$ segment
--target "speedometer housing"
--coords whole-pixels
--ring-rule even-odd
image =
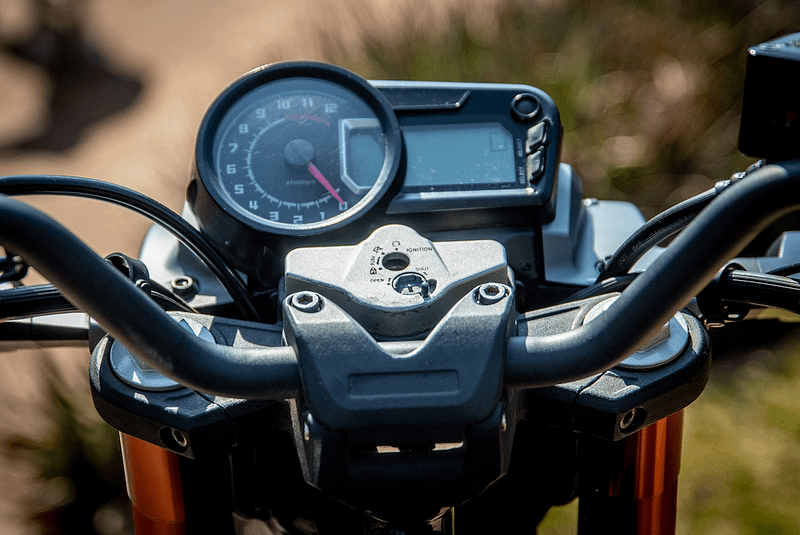
[[[248,73],[226,89],[208,110],[199,131],[192,178],[187,199],[202,231],[233,266],[266,289],[277,288],[286,254],[295,248],[358,244],[380,226],[394,224],[409,226],[427,238],[439,240],[494,239],[516,253],[509,262],[518,279],[534,288],[542,273],[540,225],[553,221],[562,132],[557,106],[542,90],[526,85],[437,82],[367,81],[337,66],[306,62],[274,64]]]
[[[308,62],[292,62],[272,65],[252,71],[227,88],[211,106],[200,127],[196,150],[196,165],[198,178],[212,200],[229,215],[246,226],[264,232],[293,235],[316,234],[342,226],[370,209],[382,197],[397,172],[401,149],[399,126],[390,105],[379,91],[355,74],[335,66]]]
[[[336,66],[311,62],[287,62],[267,66],[251,71],[229,86],[211,105],[200,126],[188,199],[202,230],[237,268],[270,282],[276,278],[263,272],[283,264],[274,257],[285,253],[287,241],[331,232],[355,221],[379,204],[390,187],[400,164],[402,145],[399,126],[391,106],[382,93],[356,74]]]

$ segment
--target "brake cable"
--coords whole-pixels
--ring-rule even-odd
[[[133,190],[115,184],[87,178],[51,175],[24,175],[0,177],[0,193],[12,196],[25,195],[63,195],[87,198],[104,201],[124,207],[146,217],[164,228],[175,236],[206,264],[223,285],[245,318],[252,321],[260,321],[261,317],[241,278],[224,260],[200,233],[176,213],[154,200]]]
[[[748,167],[746,171],[736,173],[728,180],[718,182],[715,187],[682,202],[667,209],[648,221],[626,240],[611,257],[604,262],[605,266],[596,279],[598,283],[606,279],[617,277],[624,275],[631,269],[642,256],[655,246],[684,229],[710,202],[731,185],[737,182],[752,172],[766,165],[765,161],[760,161]]]
[[[706,320],[712,324],[743,320],[753,306],[782,309],[800,315],[800,282],[792,278],[771,273],[749,272],[734,262],[723,268],[712,281],[697,297],[697,305]]]

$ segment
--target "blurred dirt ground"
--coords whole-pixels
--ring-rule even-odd
[[[89,0],[78,3],[84,35],[113,77],[142,84],[128,107],[92,122],[79,132],[56,123],[52,105],[55,93],[90,92],[90,99],[61,102],[61,113],[78,121],[94,114],[102,116],[104,102],[115,97],[116,88],[86,75],[83,86],[62,87],[40,67],[0,48],[0,174],[59,174],[84,176],[115,182],[142,192],[179,211],[182,205],[195,135],[204,111],[217,94],[240,75],[261,64],[290,59],[322,59],[326,36],[335,35],[346,43],[358,27],[355,16],[370,13],[390,30],[393,21],[404,13],[403,3],[370,2],[359,0],[229,0],[222,2],[203,0]],[[46,431],[42,369],[44,356],[34,349],[2,353],[0,368],[0,441],[17,432],[38,436]],[[43,197],[27,199],[67,225],[102,255],[118,250],[134,254],[149,223],[129,212],[93,201]],[[20,503],[43,499],[28,465],[0,456],[0,534],[15,535],[33,533],[23,522]],[[0,41],[21,41],[35,32],[34,0],[0,0]],[[76,399],[88,402],[86,351],[78,348],[50,353],[74,388]],[[30,139],[39,139],[47,133],[50,147],[59,145],[51,140],[72,136],[57,151],[39,147]]]

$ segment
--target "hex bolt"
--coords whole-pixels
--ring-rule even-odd
[[[177,446],[181,449],[185,449],[188,445],[188,440],[178,429],[172,428],[171,433],[172,438]]]
[[[142,279],[140,279],[135,282],[135,285],[143,291],[146,293],[144,294],[150,295],[152,291],[152,287],[149,281]]]
[[[186,275],[182,275],[172,279],[171,286],[172,291],[177,295],[183,298],[190,298],[197,294],[198,290],[192,277]]]
[[[314,423],[314,419],[310,412],[307,416],[303,426],[303,437],[306,442],[311,441],[311,427]]]
[[[502,300],[506,295],[506,290],[502,285],[495,283],[487,283],[482,285],[478,289],[478,302],[484,305],[489,305],[494,304]]]
[[[322,299],[317,293],[308,291],[301,291],[292,295],[291,300],[291,305],[298,310],[309,313],[318,312],[322,307]]]
[[[632,409],[625,414],[620,421],[619,425],[620,429],[624,431],[628,428],[635,422],[637,410],[636,409]]]

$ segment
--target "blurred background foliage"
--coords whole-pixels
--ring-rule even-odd
[[[343,16],[358,21],[356,32],[345,40],[336,24],[315,33],[326,60],[349,68],[368,78],[525,83],[547,91],[559,106],[564,127],[563,161],[572,164],[584,182],[585,195],[605,199],[624,199],[638,204],[647,218],[672,204],[707,189],[753,162],[736,151],[746,47],[800,29],[800,3],[795,0],[527,0],[477,0],[465,3],[397,0],[393,9],[404,10],[402,25],[392,24],[376,10],[363,10],[358,2],[342,3]],[[742,534],[800,532],[800,368],[796,355],[800,334],[778,321],[759,324],[756,334],[775,343],[751,347],[753,327],[734,328],[715,341],[715,363],[708,391],[687,412],[679,511],[679,533]],[[114,497],[121,489],[118,459],[105,452],[116,451],[114,431],[83,418],[52,373],[48,377],[54,432],[41,442],[15,436],[5,449],[33,461],[54,495],[32,508],[43,533],[123,533],[130,527]],[[553,510],[540,533],[574,533],[575,507]],[[89,511],[83,524],[67,522],[73,511]],[[102,489],[100,498],[87,489]]]
[[[749,161],[736,151],[746,47],[799,29],[800,7],[796,1],[714,0],[646,0],[637,2],[613,0],[509,0],[457,4],[445,10],[430,2],[411,2],[406,25],[389,29],[379,20],[364,20],[359,46],[342,43],[334,32],[326,36],[329,59],[371,78],[527,83],[541,88],[553,97],[560,110],[564,129],[563,160],[573,165],[584,182],[586,194],[597,198],[631,200],[641,207],[647,217],[710,186],[746,166]]]
[[[77,391],[56,364],[56,360],[50,352],[45,352],[40,359],[43,384],[45,391],[42,401],[43,413],[49,421],[50,431],[42,438],[17,433],[6,437],[3,445],[5,454],[32,464],[40,482],[36,494],[30,495],[24,504],[29,521],[42,535],[83,534],[113,535],[132,532],[132,519],[126,492],[118,433],[100,419],[94,411],[88,390]]]

